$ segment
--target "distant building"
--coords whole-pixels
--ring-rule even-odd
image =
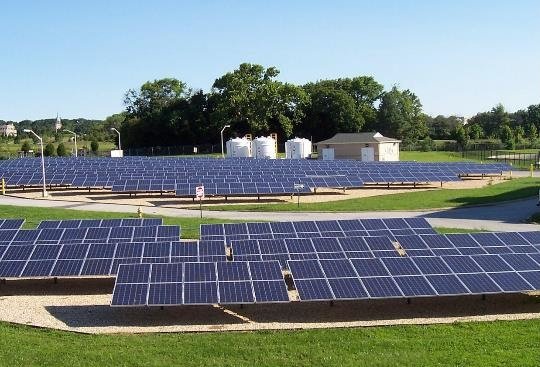
[[[58,130],[62,129],[62,124],[61,119],[57,113],[55,124],[55,131],[58,132]]]
[[[0,135],[3,136],[10,136],[14,137],[17,136],[17,131],[14,125],[10,123],[8,124],[0,125]]]
[[[396,139],[385,137],[377,132],[367,132],[365,133],[339,133],[329,139],[315,143],[319,159],[355,159],[365,161],[399,161],[399,145],[401,141]]]

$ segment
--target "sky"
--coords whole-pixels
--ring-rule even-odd
[[[193,88],[208,91],[215,79],[247,62],[276,67],[280,70],[279,80],[298,84],[325,79],[371,75],[388,89],[395,85],[414,92],[421,100],[426,114],[471,116],[501,103],[511,112],[540,102],[540,1],[469,0],[441,1],[340,1],[297,0],[247,1],[116,0],[74,1],[19,0],[2,2],[0,9],[0,120],[40,119],[53,117],[102,119],[123,110],[123,95],[129,88],[139,88],[145,81],[168,77],[180,79]]]

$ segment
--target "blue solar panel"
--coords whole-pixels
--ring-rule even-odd
[[[305,260],[301,261],[289,260],[288,265],[294,279],[303,279],[324,278],[325,276],[318,261],[314,260]]]
[[[511,267],[504,262],[498,255],[477,255],[472,257],[476,263],[477,262],[480,266],[485,272],[491,272],[512,271]]]
[[[456,275],[450,274],[443,275],[430,275],[426,276],[427,280],[439,295],[454,295],[467,294],[469,293],[468,289],[464,286]]]
[[[54,265],[55,261],[53,260],[32,260],[28,261],[20,277],[48,277]]]
[[[250,275],[247,262],[221,262],[223,263],[217,263],[218,280],[223,281],[244,281],[250,279]]]
[[[339,259],[337,260],[320,260],[320,264],[326,277],[329,278],[337,278],[358,277],[352,265],[349,260],[343,259]]]
[[[436,295],[435,291],[426,280],[423,276],[399,276],[394,278],[397,284],[401,290],[404,296],[409,297],[427,296],[431,296]]]
[[[150,278],[150,264],[124,264],[120,266],[122,271],[117,273],[116,283],[148,283]]]
[[[381,259],[385,266],[387,268],[391,275],[413,275],[420,274],[420,272],[413,262],[411,258],[395,257],[397,258],[385,258]]]
[[[394,281],[392,277],[371,277],[369,278],[361,278],[361,280],[371,298],[385,298],[404,297]]]
[[[219,297],[220,303],[227,304],[234,304],[253,303],[255,300],[251,282],[247,281],[237,281],[223,282],[219,281]]]
[[[458,274],[457,276],[473,294],[501,293],[501,289],[497,285],[487,274],[483,273],[474,273],[472,274]]]
[[[19,277],[26,263],[26,261],[6,261],[4,260],[0,262],[0,277]]]
[[[334,298],[333,294],[326,280],[324,279],[295,279],[294,283],[298,292],[300,300],[306,301],[327,300],[333,300]]]
[[[81,260],[57,260],[51,272],[50,276],[79,276],[83,265],[84,260],[80,259]]]
[[[383,264],[380,259],[371,259],[368,258],[364,259],[350,259],[356,271],[360,277],[366,277],[385,276],[390,275],[387,269]]]
[[[423,274],[449,274],[453,272],[444,262],[441,258],[435,257],[416,257],[412,259],[413,261]]]
[[[473,261],[471,257],[467,256],[448,256],[443,259],[453,271],[455,273],[478,273],[483,271],[481,267],[474,261]]]
[[[113,294],[112,304],[118,306],[126,306],[145,305],[147,302],[148,284],[116,284]]]
[[[515,272],[501,272],[499,273],[489,273],[488,275],[500,286],[503,291],[508,292],[517,292],[526,291],[534,289],[534,288]]]
[[[182,283],[153,283],[149,285],[148,298],[147,304],[150,306],[160,306],[175,305],[182,304],[183,296],[183,288]]]
[[[358,278],[339,278],[337,279],[328,279],[331,289],[336,299],[357,299],[368,298],[368,295],[361,282]]]
[[[213,304],[218,303],[218,291],[216,282],[195,282],[193,283],[184,283],[184,304]]]

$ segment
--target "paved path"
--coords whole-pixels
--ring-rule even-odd
[[[281,212],[252,212],[230,211],[203,211],[204,217],[221,219],[289,221],[367,218],[410,217],[425,217],[433,226],[440,227],[479,229],[494,231],[540,230],[540,226],[524,223],[530,216],[540,210],[536,205],[537,198],[528,199],[483,206],[421,211],[387,211],[343,213]],[[138,210],[138,205],[96,203],[39,199],[29,199],[7,196],[0,196],[0,204],[7,205],[63,208],[67,209],[134,213]],[[181,217],[199,217],[200,211],[192,210],[163,207],[143,207],[144,213],[166,216]]]

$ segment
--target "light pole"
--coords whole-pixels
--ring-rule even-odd
[[[118,134],[118,148],[119,150],[123,149],[121,147],[121,141],[120,132],[114,127],[109,130],[114,131]]]
[[[77,156],[77,135],[76,133],[72,131],[67,129],[62,129],[65,131],[73,134],[74,136],[75,155],[76,158]]]
[[[40,136],[36,134],[33,130],[29,129],[24,129],[23,131],[27,133],[30,133],[37,137],[40,142],[41,149],[41,153],[42,173],[42,179],[43,183],[42,196],[45,197],[47,196],[45,174],[44,153],[43,140]]]
[[[222,158],[224,158],[224,143],[223,134],[225,129],[230,127],[230,125],[225,125],[221,130],[221,146],[222,154]]]

